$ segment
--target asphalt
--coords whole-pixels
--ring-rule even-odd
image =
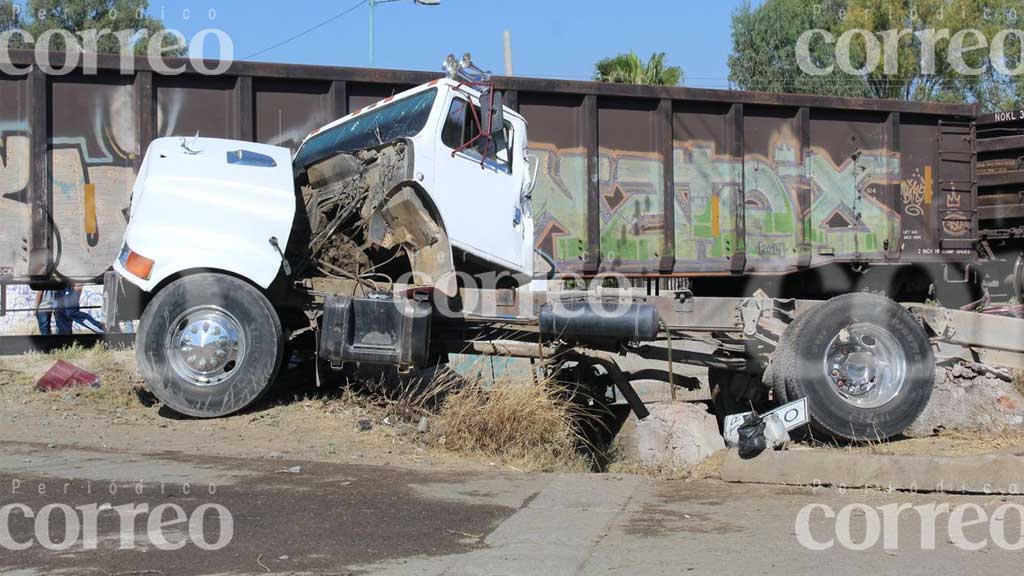
[[[220,574],[449,574],[453,575],[742,573],[749,574],[843,574],[888,573],[919,574],[1016,572],[1019,568],[1019,552],[1002,550],[991,541],[978,552],[956,547],[944,521],[938,524],[935,550],[921,545],[921,523],[916,515],[902,515],[892,527],[899,537],[898,547],[884,550],[881,542],[864,552],[835,547],[821,552],[807,549],[797,540],[795,527],[800,510],[812,503],[838,509],[853,503],[877,509],[888,504],[976,504],[987,513],[1008,502],[1024,503],[1007,496],[966,496],[730,484],[716,481],[684,481],[611,474],[427,473],[392,467],[201,457],[155,452],[145,454],[2,442],[0,452],[0,507],[19,502],[38,515],[48,505],[85,506],[108,503],[113,506],[177,504],[189,516],[205,505],[221,505],[232,517],[232,538],[219,550],[202,550],[196,541],[216,542],[223,528],[210,514],[194,534],[184,522],[158,532],[171,542],[185,542],[180,550],[161,550],[145,515],[123,530],[116,510],[99,512],[95,536],[76,538],[67,550],[48,550],[38,542],[40,526],[57,542],[66,534],[62,511],[51,514],[47,523],[23,518],[19,508],[6,522],[14,542],[32,544],[23,551],[0,549],[0,573],[28,576],[55,574],[110,576]],[[808,524],[818,542],[835,538],[835,521],[817,513]],[[976,542],[988,538],[988,523],[965,529],[966,538]],[[1011,516],[1006,520],[1008,540],[1015,542],[1021,538],[1020,520]],[[864,540],[863,515],[854,514],[852,541]],[[135,545],[119,548],[130,534]]]

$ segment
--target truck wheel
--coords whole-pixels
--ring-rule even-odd
[[[927,334],[906,309],[887,298],[872,294],[854,293],[836,297],[806,313],[806,318],[789,326],[793,331],[781,340],[773,376],[784,380],[788,401],[807,398],[812,431],[846,441],[881,440],[903,432],[921,414],[930,399],[934,378],[934,360]]]
[[[794,355],[797,349],[793,341],[794,335],[800,332],[802,325],[806,323],[819,306],[815,307],[799,315],[787,326],[778,343],[763,377],[763,382],[772,389],[775,403],[779,405],[787,404],[791,399],[786,384],[785,371],[795,363]],[[786,369],[781,367],[786,365]]]
[[[136,353],[138,366],[151,391],[168,407],[182,414],[203,418],[224,416],[244,409],[260,399],[275,379],[281,364],[284,345],[281,325],[277,314],[262,293],[242,280],[221,274],[203,273],[178,279],[159,292],[148,305],[141,319],[137,336]]]

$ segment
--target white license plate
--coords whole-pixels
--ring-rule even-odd
[[[807,402],[806,397],[768,411],[763,416],[771,414],[777,414],[788,431],[807,424],[809,420]],[[725,418],[723,435],[727,443],[735,445],[738,441],[738,429],[743,423],[745,419],[751,412],[730,415]]]

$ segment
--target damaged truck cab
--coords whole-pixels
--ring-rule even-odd
[[[145,293],[136,346],[139,368],[153,392],[173,410],[208,418],[237,412],[261,398],[277,375],[290,334],[312,328],[319,331],[320,352],[347,351],[346,359],[422,359],[430,324],[407,314],[423,307],[379,305],[401,286],[408,293],[437,293],[439,298],[456,298],[470,276],[485,271],[511,279],[512,288],[525,287],[533,276],[533,223],[529,204],[533,181],[527,150],[527,125],[523,117],[502,105],[501,95],[485,83],[454,76],[419,86],[356,111],[307,135],[293,157],[287,149],[249,142],[196,137],[156,139],[149,147],[133,190],[130,222],[114,269],[120,279]],[[344,279],[363,289],[364,300],[325,294],[313,289],[315,279]],[[364,333],[351,331],[349,323],[372,322]],[[405,262],[381,272],[380,263]]]
[[[310,134],[301,145],[293,161],[297,182],[314,201],[309,217],[314,236],[314,259],[323,243],[316,240],[316,233],[334,229],[323,221],[331,219],[343,226],[348,220],[337,216],[354,203],[360,206],[359,221],[363,246],[388,250],[401,247],[408,257],[413,281],[404,283],[431,286],[448,296],[457,295],[456,263],[472,259],[494,269],[529,278],[533,271],[533,224],[529,203],[532,184],[526,152],[526,123],[522,116],[500,105],[493,92],[482,93],[461,81],[445,79],[428,83],[355,112]],[[341,201],[350,203],[339,211],[330,204]]]

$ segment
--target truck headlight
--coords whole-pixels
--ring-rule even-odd
[[[137,277],[143,280],[148,280],[155,262],[133,251],[125,243],[118,257],[119,261],[126,270]]]

